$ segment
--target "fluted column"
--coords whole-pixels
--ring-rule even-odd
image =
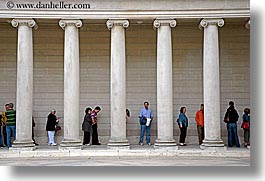
[[[129,148],[129,143],[126,137],[126,64],[125,41],[125,30],[129,25],[129,21],[125,19],[111,19],[106,22],[106,24],[109,30],[111,30],[111,73],[110,94],[111,104],[111,134],[110,139],[108,144],[108,148]]]
[[[173,105],[172,74],[172,38],[171,29],[177,25],[176,20],[172,19],[156,19],[153,24],[156,29],[157,27],[157,128],[158,134],[157,132],[158,137],[155,143],[155,148],[172,147],[176,148],[176,143],[173,137]]]
[[[16,107],[16,139],[13,144],[13,149],[26,149],[33,150],[35,147],[32,140],[32,118],[33,96],[33,47],[32,28],[36,26],[36,22],[32,19],[13,19],[11,22],[12,26],[18,28],[17,63],[17,84]]]
[[[79,128],[80,130],[79,121],[79,94],[80,96],[79,87],[79,37],[78,30],[82,25],[81,20],[59,20],[59,24],[62,29],[65,30],[64,51],[64,139],[60,145],[60,149],[81,148],[82,144],[79,135]]]
[[[220,87],[219,64],[219,48],[218,31],[218,27],[222,27],[224,24],[224,19],[203,19],[200,23],[200,28],[204,28],[204,36],[203,59],[203,81],[204,99],[204,103],[205,137],[201,146],[202,149],[218,147],[224,147],[224,144],[221,138],[221,134],[220,111]]]

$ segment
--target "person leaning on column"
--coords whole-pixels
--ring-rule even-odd
[[[201,145],[204,138],[204,104],[201,104],[200,107],[200,111],[199,109],[196,113],[195,119],[197,124],[197,129],[198,135],[199,145]]]
[[[36,125],[35,120],[34,122],[34,118],[32,115],[32,138],[33,144],[35,144],[37,146],[40,144],[36,143],[34,135],[34,128]]]

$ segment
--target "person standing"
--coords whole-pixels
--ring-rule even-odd
[[[6,127],[6,123],[7,119],[5,115],[5,112],[6,111],[9,109],[9,104],[5,104],[5,110],[4,112],[3,110],[2,115],[2,120],[1,118],[2,126],[2,132],[3,130],[2,134],[4,139],[4,144],[2,145],[7,146],[7,138]]]
[[[250,109],[248,108],[246,108],[244,109],[243,120],[241,128],[243,128],[244,134],[244,147],[250,146]]]
[[[34,117],[32,117],[32,137],[33,143],[37,146],[40,144],[36,143],[34,136],[34,128],[36,125],[34,119]]]
[[[181,107],[179,116],[177,120],[180,130],[180,138],[179,140],[180,146],[186,146],[185,140],[186,138],[187,129],[188,125],[188,119],[186,115],[186,107]]]
[[[126,125],[128,121],[128,118],[130,118],[130,112],[128,108],[126,108]]]
[[[227,124],[228,136],[228,147],[232,147],[234,142],[236,147],[240,147],[240,145],[237,132],[237,123],[239,116],[237,111],[234,106],[234,102],[233,101],[229,101],[229,107],[226,112],[225,115],[224,120]]]
[[[0,148],[1,148],[5,147],[3,143],[2,136],[2,124],[3,126],[2,119],[2,113],[0,116],[1,121],[0,124]]]
[[[140,111],[139,119],[141,128],[139,144],[142,146],[143,146],[144,133],[146,132],[146,141],[147,145],[151,146],[150,139],[151,121],[152,123],[153,117],[153,113],[151,109],[149,109],[149,102],[145,101],[147,102],[144,102],[144,109],[143,107]]]
[[[56,116],[56,110],[53,109],[50,113],[47,118],[46,129],[46,130],[48,133],[48,145],[52,146],[56,146],[57,145],[54,140],[55,130],[56,125],[58,122],[59,121]]]
[[[86,107],[85,113],[84,120],[82,124],[82,129],[84,133],[83,141],[83,145],[91,146],[90,145],[90,134],[92,126],[91,127],[92,123],[91,115],[92,110],[89,106],[87,109]]]
[[[204,104],[201,104],[200,106],[200,110],[197,111],[195,119],[197,124],[197,129],[198,135],[199,145],[201,145],[203,140],[204,140]]]
[[[94,110],[91,112],[92,126],[92,145],[101,145],[101,143],[99,143],[98,137],[98,133],[97,128],[98,130],[97,119],[97,115],[101,110],[102,109],[98,106],[96,106]]]
[[[13,103],[9,103],[8,107],[6,108],[9,109],[5,112],[6,120],[6,126],[7,140],[7,144],[8,148],[12,147],[11,135],[13,135],[14,140],[16,140],[16,110],[15,112]]]

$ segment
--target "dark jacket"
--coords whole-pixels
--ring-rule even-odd
[[[242,117],[244,122],[249,122],[250,124],[250,115],[246,114],[244,114],[243,117]]]
[[[46,127],[46,131],[55,131],[55,127],[57,123],[56,121],[57,119],[55,115],[51,113],[48,115]]]
[[[239,116],[235,108],[233,107],[235,106],[230,106],[227,110],[227,112],[225,114],[225,118],[223,119],[227,119],[228,116],[229,118],[229,122],[227,123],[236,123],[238,120]]]
[[[84,117],[84,120],[82,124],[82,129],[83,131],[90,132],[91,128],[92,122],[91,116],[88,114],[87,113]]]

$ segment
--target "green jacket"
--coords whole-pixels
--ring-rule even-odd
[[[13,110],[7,110],[5,113],[6,119],[7,117],[6,126],[15,126],[16,124],[16,111],[12,109]]]

